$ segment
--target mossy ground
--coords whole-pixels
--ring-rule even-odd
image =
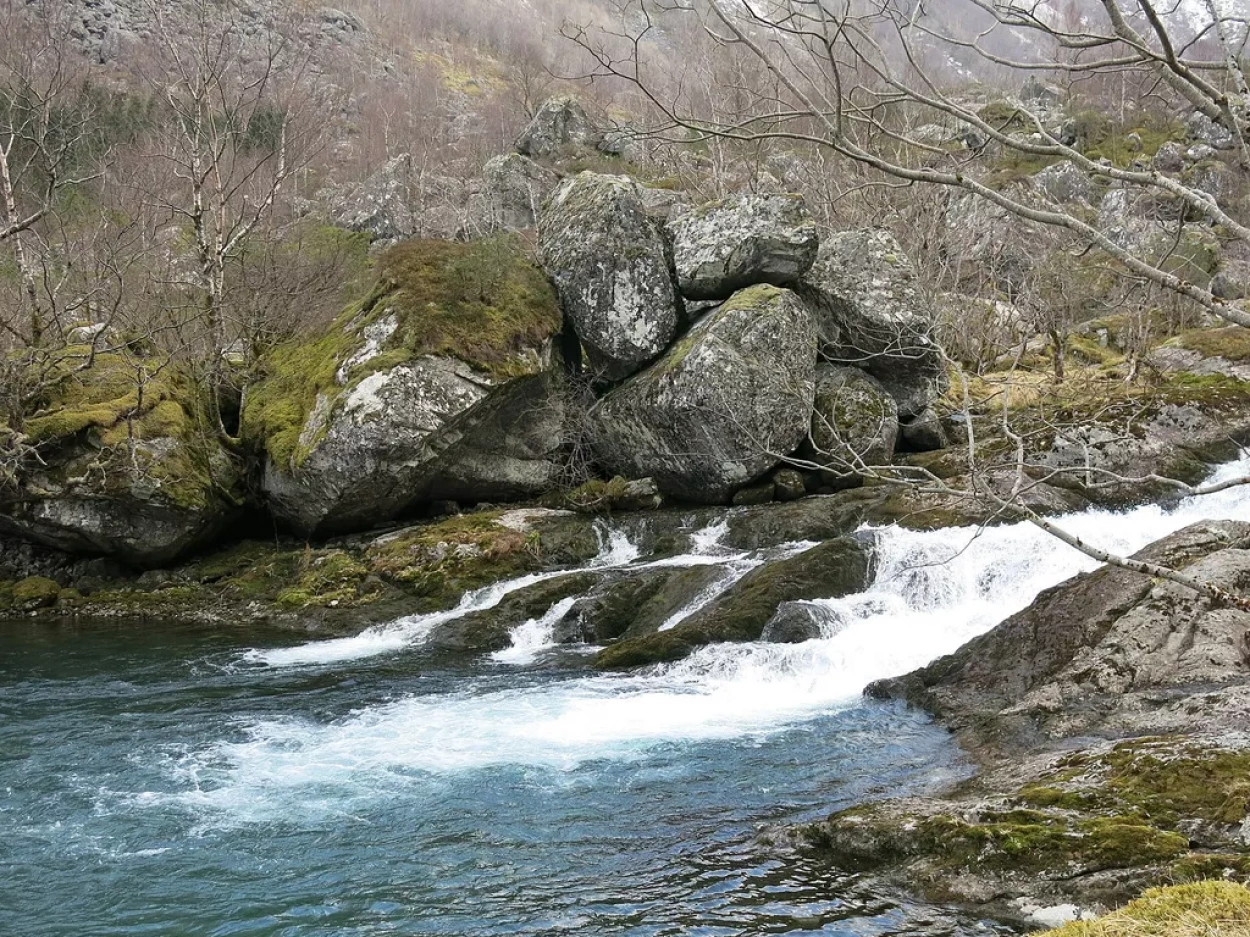
[[[1250,809],[1250,752],[1208,748],[1179,739],[1155,738],[1122,743],[1100,753],[1076,753],[1060,759],[1039,777],[1011,794],[986,801],[950,802],[950,810],[908,816],[884,804],[853,808],[805,830],[810,844],[862,868],[918,864],[930,882],[966,873],[1006,878],[1028,875],[1060,879],[1114,869],[1145,870],[1146,879],[1159,883],[1190,880],[1217,875],[1245,876],[1250,867],[1250,856],[1238,832]],[[1194,836],[1207,845],[1200,849],[1190,845]]]
[[[1124,907],[1097,920],[1074,922],[1047,932],[1041,937],[1248,937],[1250,933],[1250,889],[1240,884],[1218,881],[1205,881],[1150,890]]]
[[[516,236],[502,235],[470,243],[430,240],[405,241],[382,254],[377,263],[377,281],[365,297],[349,306],[323,333],[303,337],[275,348],[261,363],[262,378],[249,390],[242,417],[244,439],[265,450],[277,465],[298,466],[318,440],[317,434],[305,435],[305,424],[323,394],[330,406],[365,377],[423,355],[450,355],[501,380],[536,372],[542,366],[534,350],[561,330],[561,313],[553,290],[539,269],[530,262],[524,243]],[[346,370],[340,383],[340,369],[365,342],[363,331],[388,315],[397,318],[397,328],[372,357]]]
[[[20,427],[29,441],[48,453],[43,471],[55,482],[83,479],[101,494],[123,490],[141,478],[169,503],[184,509],[204,508],[213,497],[235,501],[234,475],[221,461],[216,428],[210,420],[207,393],[202,382],[178,361],[148,357],[126,351],[94,354],[86,347],[68,347],[58,360],[45,367],[42,398]]]
[[[578,522],[585,538],[554,524],[547,532],[520,532],[497,522],[503,512],[493,511],[451,517],[406,528],[376,539],[349,538],[321,545],[284,541],[241,541],[168,571],[95,584],[86,595],[49,579],[0,582],[0,612],[38,611],[42,614],[189,621],[301,620],[311,616],[331,628],[338,619],[348,628],[374,617],[441,610],[454,606],[466,591],[534,571],[573,565],[595,554],[596,541],[587,521]]]

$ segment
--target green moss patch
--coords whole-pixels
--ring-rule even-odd
[[[1207,881],[1150,890],[1121,909],[1094,921],[1071,923],[1046,933],[1045,937],[1247,937],[1250,933],[1250,889],[1242,885],[1226,882]]]
[[[221,452],[215,430],[210,421],[207,394],[202,382],[178,363],[123,353],[89,355],[89,348],[72,349],[49,370],[42,399],[21,426],[27,438],[46,450],[57,449],[70,453],[70,462],[61,473],[86,478],[103,493],[126,488],[137,475],[154,482],[162,497],[177,506],[190,509],[205,506],[214,495],[234,499],[233,474],[213,458]],[[65,446],[86,436],[88,443],[75,450]],[[56,477],[58,459],[50,458],[49,471]]]
[[[502,235],[469,243],[432,240],[409,241],[390,248],[377,262],[377,281],[364,299],[350,305],[324,333],[280,345],[261,361],[262,379],[250,389],[243,411],[243,434],[252,444],[262,447],[278,465],[297,466],[320,439],[317,432],[305,433],[308,416],[320,408],[328,414],[338,399],[369,375],[423,355],[452,356],[500,380],[536,372],[541,367],[534,350],[561,329],[561,312],[553,290],[539,269],[529,259],[523,243],[513,235]],[[393,316],[397,326],[371,354],[339,372],[366,343],[366,330]]]
[[[1250,361],[1250,329],[1238,326],[1228,326],[1220,328],[1191,330],[1184,332],[1174,340],[1176,344],[1183,348],[1198,352],[1205,357],[1219,357],[1229,361],[1238,362]]]

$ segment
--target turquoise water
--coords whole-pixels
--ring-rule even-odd
[[[586,681],[579,655],[567,655],[525,668],[441,665],[416,649],[345,666],[278,671],[246,666],[239,653],[258,639],[201,630],[108,625],[64,627],[19,622],[0,624],[0,855],[0,933],[29,937],[59,935],[622,934],[888,934],[934,919],[932,909],[912,908],[864,892],[854,879],[813,865],[781,863],[756,842],[760,829],[961,771],[946,734],[895,705],[855,704],[782,730],[690,742],[652,739],[598,758],[593,741],[552,761],[544,756],[482,758],[472,745],[458,762],[404,749],[403,734],[366,741],[379,712],[420,702],[428,715],[481,713],[488,700],[501,718],[538,713],[543,692]],[[465,723],[457,728],[469,737],[489,727]]]
[[[1039,591],[1095,564],[1028,524],[983,530],[873,531],[876,577],[865,593],[811,603],[823,636],[797,645],[723,645],[702,649],[684,661],[617,676],[593,673],[578,650],[554,646],[552,626],[567,604],[515,629],[510,650],[474,659],[439,659],[423,643],[438,622],[497,601],[515,582],[466,596],[463,610],[401,619],[344,639],[306,640],[289,634],[106,624],[0,623],[0,937],[113,937],[117,935],[571,935],[921,935],[1006,933],[988,924],[874,893],[863,881],[803,859],[781,860],[760,834],[861,801],[941,784],[969,771],[947,734],[919,714],[859,696],[867,682],[922,666],[1027,605]],[[1250,520],[1250,485],[1119,514],[1091,511],[1060,519],[1077,536],[1125,555],[1205,516]],[[722,588],[775,554],[745,554],[720,546],[721,525],[694,533],[692,553],[651,564],[722,566]],[[595,564],[604,571],[649,563],[615,531]],[[1216,481],[1242,478],[1250,468],[1246,459],[1220,469]]]

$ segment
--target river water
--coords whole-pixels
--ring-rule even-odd
[[[798,645],[740,645],[709,648],[678,664],[607,676],[588,670],[585,652],[551,645],[551,626],[568,604],[516,629],[512,649],[471,661],[431,657],[421,642],[440,616],[409,617],[347,639],[308,642],[285,634],[106,624],[0,623],[0,936],[61,937],[84,935],[671,935],[1008,933],[1000,926],[870,892],[864,882],[809,861],[783,861],[760,842],[769,830],[864,800],[939,785],[969,771],[944,731],[899,705],[864,701],[859,692],[871,679],[903,673],[953,649],[1025,605],[1041,590],[1095,564],[1027,525],[917,533],[888,528],[872,531],[878,556],[875,583],[860,595],[812,603],[827,636]],[[1100,546],[1126,553],[1204,516],[1250,519],[1250,485],[1163,508],[1071,515],[1065,526]],[[695,537],[691,554],[661,563],[720,566],[719,589],[791,546],[762,555],[724,549],[712,527]],[[606,537],[599,567],[644,565],[620,533]],[[460,612],[495,603],[515,582],[464,597]],[[1250,470],[1246,461],[1222,467],[1217,478],[1239,477]]]

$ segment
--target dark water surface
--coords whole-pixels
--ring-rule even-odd
[[[927,932],[934,910],[899,905],[826,868],[781,863],[756,841],[766,826],[814,817],[854,801],[951,777],[963,771],[947,734],[898,706],[846,704],[787,727],[727,727],[722,737],[683,738],[667,718],[652,732],[650,716],[682,704],[680,693],[639,691],[638,680],[589,677],[576,654],[516,668],[483,661],[470,669],[440,666],[415,649],[348,663],[283,670],[250,666],[242,652],[250,645],[292,643],[290,638],[151,626],[15,624],[0,624],[0,934],[27,937],[83,935],[887,934]],[[996,932],[964,920],[958,933]]]

